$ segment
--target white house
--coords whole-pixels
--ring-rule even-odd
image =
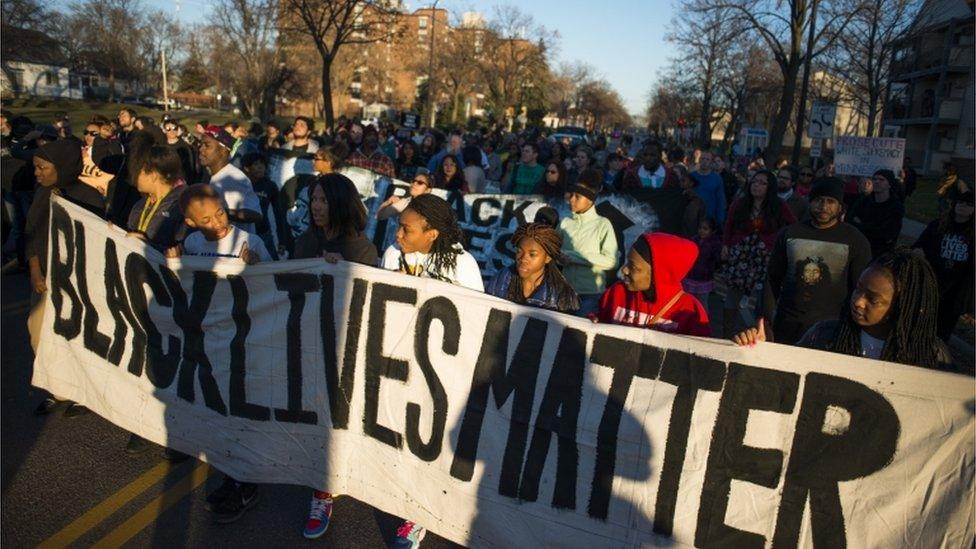
[[[3,39],[0,45],[0,97],[35,96],[82,99],[84,90],[71,78],[68,61],[59,42],[40,32],[3,25],[2,30]]]

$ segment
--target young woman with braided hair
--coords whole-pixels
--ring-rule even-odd
[[[400,216],[400,225],[396,235],[397,243],[386,249],[382,261],[383,268],[402,272],[416,276],[428,277],[473,289],[483,292],[484,288],[479,268],[474,257],[463,248],[463,235],[452,207],[443,199],[431,194],[424,194],[413,198]]]
[[[487,285],[486,293],[518,303],[564,312],[574,312],[579,309],[580,303],[579,296],[562,274],[558,266],[564,260],[561,253],[562,239],[556,229],[546,223],[531,223],[520,226],[510,240],[516,246],[516,260],[513,265],[500,271]]]
[[[463,235],[452,207],[443,199],[431,194],[423,194],[413,198],[401,214],[399,221],[400,225],[396,234],[397,243],[388,247],[383,256],[381,266],[388,270],[397,271],[415,276],[431,278],[482,292],[484,287],[479,268],[474,257],[463,248]],[[406,519],[398,529],[392,548],[416,548],[426,533],[426,528]]]
[[[861,274],[856,285],[838,319],[818,322],[809,329],[797,345],[810,348],[940,370],[956,371],[947,347],[936,335],[936,320],[938,309],[938,291],[934,273],[926,260],[902,248],[876,257]],[[759,341],[765,341],[764,321],[760,320],[759,325],[737,334],[732,340],[739,345],[751,345]]]

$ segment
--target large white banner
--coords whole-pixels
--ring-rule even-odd
[[[205,258],[167,259],[78,208],[59,199],[53,202],[47,308],[33,383],[81,403],[121,427],[205,460],[236,478],[256,482],[297,484],[347,494],[462,544],[499,547],[676,545],[680,546],[969,547],[973,541],[974,465],[973,379],[954,375],[772,344],[740,349],[727,343],[608,325],[514,304],[440,282],[349,264],[307,260],[242,266]]]

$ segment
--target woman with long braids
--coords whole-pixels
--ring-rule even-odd
[[[486,293],[518,303],[564,312],[574,312],[579,309],[580,303],[579,296],[562,274],[558,266],[564,260],[561,253],[562,239],[557,230],[545,223],[531,223],[520,226],[510,240],[516,247],[516,260],[513,265],[500,271],[487,285]]]
[[[463,248],[463,235],[454,212],[446,200],[431,194],[423,194],[412,199],[400,216],[399,227],[396,235],[397,243],[388,247],[383,255],[381,267],[415,276],[431,278],[479,291],[485,291],[479,268],[473,256]],[[407,519],[399,527],[392,547],[417,547],[426,533],[426,528]]]
[[[396,235],[397,243],[387,248],[382,259],[383,268],[423,277],[432,278],[484,292],[480,270],[474,257],[463,248],[463,234],[459,226],[454,211],[444,199],[431,194],[423,194],[413,198],[401,214]]]
[[[798,346],[940,370],[955,371],[948,348],[936,335],[936,321],[939,299],[935,276],[927,261],[903,247],[874,259],[862,273],[838,320],[819,321],[809,329],[799,342]],[[751,345],[765,340],[765,323],[761,318],[759,325],[739,333],[732,340],[739,345]]]

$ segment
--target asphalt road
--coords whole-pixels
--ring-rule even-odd
[[[60,408],[47,416],[35,416],[32,411],[47,393],[30,386],[32,355],[25,326],[30,300],[26,274],[4,276],[0,282],[0,358],[0,399],[0,435],[3,444],[0,453],[0,544],[5,548],[84,546],[111,547],[293,547],[300,544],[345,547],[382,547],[390,542],[401,520],[344,495],[336,500],[332,524],[324,536],[312,542],[301,537],[311,491],[303,486],[261,485],[259,502],[238,521],[229,525],[216,525],[204,507],[205,495],[218,486],[222,475],[193,459],[171,466],[156,448],[135,457],[124,452],[129,434],[93,413],[74,418],[63,417]],[[429,532],[422,547],[457,547]]]

